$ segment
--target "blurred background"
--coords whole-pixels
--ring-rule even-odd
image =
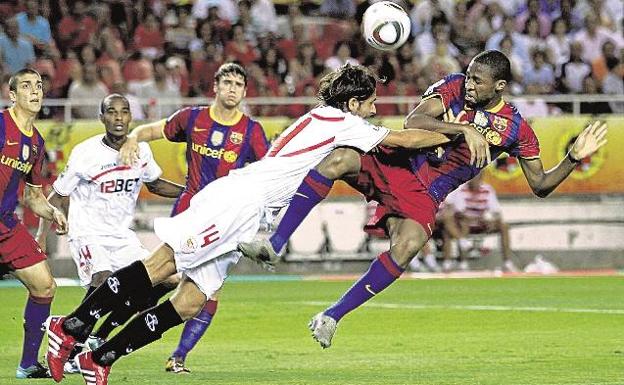
[[[563,157],[581,129],[597,116],[610,124],[609,144],[591,159],[585,159],[547,201],[532,196],[515,158],[501,157],[485,171],[483,180],[497,193],[499,205],[481,209],[479,220],[498,222],[497,231],[468,232],[458,239],[440,234],[412,268],[415,272],[488,271],[494,272],[611,271],[624,266],[624,179],[622,173],[624,138],[624,3],[620,0],[428,0],[400,2],[412,19],[412,34],[407,43],[395,52],[381,52],[366,46],[359,29],[363,11],[374,1],[348,0],[198,0],[194,1],[128,0],[87,1],[19,0],[0,3],[0,76],[2,80],[0,104],[8,106],[8,79],[14,71],[30,65],[43,75],[45,98],[38,125],[47,140],[49,184],[53,182],[74,145],[104,130],[97,120],[99,102],[110,92],[123,93],[130,101],[135,124],[164,118],[182,106],[210,104],[214,72],[225,61],[237,61],[244,65],[250,78],[243,110],[261,122],[271,139],[316,103],[316,82],[325,73],[345,63],[360,63],[373,69],[386,83],[378,87],[377,121],[396,130],[428,86],[449,73],[464,71],[471,58],[482,49],[499,49],[510,57],[514,77],[505,100],[512,101],[537,132],[546,169],[553,166]],[[361,230],[373,208],[345,184],[336,184],[329,200],[317,207],[291,240],[281,272],[307,273],[361,271],[375,255],[388,248],[388,239],[369,236]],[[184,146],[161,141],[151,144],[165,177],[182,183],[186,172]],[[168,214],[172,203],[143,193],[135,225],[148,248],[158,243],[151,231],[152,218]],[[64,239],[51,238],[49,249],[56,276],[75,276],[75,270]],[[465,219],[455,203],[441,212],[440,228],[444,228],[444,218]],[[244,263],[238,267],[240,272],[259,272],[256,266]],[[28,213],[23,213],[26,223],[35,228],[38,221]]]

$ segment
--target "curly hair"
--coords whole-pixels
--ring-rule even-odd
[[[366,68],[359,65],[355,65],[345,64],[345,65],[326,75],[320,81],[317,96],[322,104],[343,110],[347,110],[347,104],[350,99],[354,98],[359,101],[363,101],[369,98],[374,94],[378,79]]]

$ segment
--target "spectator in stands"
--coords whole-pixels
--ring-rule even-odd
[[[508,88],[512,94],[520,94],[523,89],[524,70],[523,68],[522,59],[514,53],[513,44],[513,39],[509,36],[505,36],[500,43],[500,51],[504,53],[510,60],[512,77],[510,84],[508,84]]]
[[[570,60],[562,65],[560,83],[560,92],[567,93],[579,93],[583,92],[584,85],[583,84],[585,78],[591,74],[591,66],[583,60],[583,53],[584,47],[581,42],[576,41],[571,43],[570,54]]]
[[[545,38],[551,33],[551,19],[548,13],[541,9],[540,0],[528,0],[527,4],[527,8],[517,15],[515,19],[516,21],[516,31],[523,31],[529,19],[533,19],[537,20],[539,28],[539,35],[541,38]]]
[[[324,0],[321,5],[320,10],[321,15],[335,18],[339,19],[346,20],[350,19],[354,17],[356,12],[356,6],[353,0]]]
[[[210,8],[215,8],[220,19],[226,20],[231,24],[235,24],[238,20],[238,8],[235,0],[195,0],[192,9],[192,14],[195,19],[206,19],[209,15]]]
[[[585,27],[576,34],[573,40],[579,42],[583,45],[583,60],[588,63],[591,63],[601,55],[601,49],[603,45],[607,40],[618,41],[618,36],[616,35],[606,28],[598,25],[598,17],[592,13],[590,13],[585,16]]]
[[[191,54],[191,59],[194,60],[195,59],[194,54],[200,51],[205,51],[209,49],[218,49],[222,55],[223,47],[218,39],[217,39],[212,26],[208,20],[204,20],[199,22],[196,28],[196,37],[190,42],[189,47]],[[211,78],[211,84],[213,81]]]
[[[236,61],[240,63],[244,66],[247,66],[259,58],[259,55],[254,46],[246,40],[243,26],[241,24],[237,24],[232,27],[231,34],[231,40],[225,44],[225,61]]]
[[[260,58],[257,62],[261,68],[265,71],[265,75],[269,78],[274,79],[273,82],[278,83],[283,82],[287,74],[288,70],[288,64],[286,60],[276,48],[271,47],[265,51],[260,55]]]
[[[611,113],[611,108],[607,102],[581,102],[580,106],[580,110],[581,114],[606,114]],[[599,86],[591,75],[587,75],[583,80],[583,87],[582,92],[586,95],[590,95],[599,94],[601,91]]]
[[[459,269],[468,270],[467,258],[469,253],[474,250],[474,246],[468,239],[471,235],[500,234],[500,245],[503,258],[502,269],[511,272],[519,271],[511,259],[511,251],[508,225],[502,220],[502,210],[495,191],[490,184],[482,182],[482,173],[449,194],[444,203],[444,207],[441,211],[439,220],[444,243],[443,249],[445,270],[451,270],[451,242],[456,241],[459,249]]]
[[[436,41],[435,52],[427,57],[424,58],[423,65],[425,72],[429,78],[429,82],[432,83],[439,79],[443,78],[451,73],[461,72],[461,68],[458,61],[450,54],[449,42],[443,38],[441,38]]]
[[[328,58],[325,62],[325,68],[331,71],[335,70],[345,64],[358,65],[359,61],[353,57],[353,50],[351,46],[348,41],[337,41],[334,47],[334,55]]]
[[[571,40],[568,35],[568,27],[566,21],[562,18],[558,18],[553,23],[553,33],[547,37],[546,42],[548,61],[554,66],[556,75],[560,76],[561,72],[561,68],[563,64],[569,61],[570,57],[570,48]]]
[[[487,50],[491,50],[493,49],[500,50],[500,43],[505,36],[509,36],[512,40],[515,55],[522,59],[523,65],[527,65],[529,62],[529,55],[525,45],[525,40],[522,34],[521,34],[515,30],[515,21],[513,17],[508,16],[504,19],[502,30],[496,32],[487,40],[485,48]]]
[[[416,37],[416,36],[425,31],[431,31],[434,21],[440,21],[448,23],[454,16],[454,0],[423,0],[413,7],[410,13],[410,18],[412,22],[412,36]]]
[[[185,6],[179,6],[175,8],[176,19],[173,25],[169,26],[166,30],[164,37],[167,47],[167,52],[176,54],[187,55],[189,54],[189,44],[196,37],[194,19],[190,15],[189,8]]]
[[[78,0],[73,3],[70,14],[64,15],[59,24],[58,29],[59,45],[63,47],[69,47],[71,48],[80,47],[88,43],[91,37],[95,32],[97,28],[97,24],[93,17],[87,14],[87,7],[84,1]]]
[[[74,81],[71,85],[68,92],[68,98],[73,104],[90,103],[90,105],[77,106],[72,108],[72,114],[74,118],[85,119],[97,119],[99,112],[99,102],[109,93],[106,87],[98,78],[97,68],[95,64],[85,64],[82,69],[82,74],[81,79]]]
[[[5,21],[5,34],[0,36],[0,56],[4,69],[10,74],[14,73],[34,63],[36,59],[34,49],[32,44],[24,35],[20,34],[18,25],[15,18],[11,18]]]
[[[539,26],[538,22],[536,18],[530,18],[527,22],[524,30],[521,36],[524,42],[523,46],[526,51],[529,55],[529,61],[526,63],[530,65],[532,61],[532,53],[536,50],[540,50],[545,51],[547,48],[545,40],[540,37],[539,32]]]
[[[313,43],[303,41],[298,47],[296,57],[289,62],[289,70],[288,74],[292,80],[293,84],[293,87],[308,81],[313,80],[324,71],[325,66],[322,60],[317,56]]]
[[[165,44],[164,35],[162,29],[162,23],[152,12],[148,12],[145,17],[144,21],[138,25],[134,33],[133,41],[135,49],[137,49],[147,58],[154,58],[164,54],[164,42]]]
[[[602,81],[602,92],[606,94],[611,94],[624,95],[624,61],[622,60],[624,55],[624,47],[620,51],[620,59],[615,58],[618,61],[607,60],[606,67],[607,65],[608,71]],[[624,102],[613,101],[608,103],[613,113],[624,114]]]
[[[546,62],[546,54],[543,50],[535,49],[532,53],[532,64],[525,73],[524,78],[524,83],[527,88],[530,87],[538,93],[541,94],[547,94],[552,92],[555,87],[555,78],[552,66]]]
[[[153,79],[146,81],[136,88],[135,94],[141,99],[148,99],[148,104],[146,107],[146,114],[149,120],[155,120],[168,117],[180,107],[181,103],[181,95],[179,89],[169,76],[169,72],[166,66],[166,58],[162,57],[153,61],[154,75]]]
[[[415,56],[420,58],[422,64],[424,64],[425,60],[428,56],[436,54],[436,47],[440,41],[447,46],[447,52],[450,56],[457,57],[459,54],[459,50],[450,40],[449,26],[441,21],[437,21],[432,26],[431,30],[423,32],[415,39],[414,47],[415,53],[414,51]]]
[[[25,6],[25,12],[21,12],[16,15],[16,20],[21,34],[29,39],[34,46],[40,50],[44,50],[48,46],[53,43],[51,32],[50,25],[47,19],[39,15],[39,5],[37,0],[27,0]]]
[[[257,34],[262,34],[270,32],[276,34],[278,29],[277,15],[276,13],[275,6],[271,0],[252,0],[251,5],[250,12],[253,29]]]
[[[133,94],[129,92],[126,82],[115,82],[110,88],[110,92],[122,95],[127,99],[130,108],[130,112],[132,116],[132,120],[141,121],[146,120],[146,115],[140,102],[138,98]]]
[[[603,82],[608,73],[619,64],[619,59],[616,53],[615,43],[611,40],[607,40],[603,45],[601,50],[602,54],[591,63],[592,69],[592,75],[596,80],[599,84],[603,84]]]

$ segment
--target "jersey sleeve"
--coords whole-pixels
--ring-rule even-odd
[[[351,147],[359,150],[365,153],[370,151],[384,140],[389,132],[389,128],[374,125],[367,121],[359,117],[352,115],[348,115],[344,122],[345,128],[339,131],[336,137],[336,147]]]
[[[253,126],[251,134],[250,143],[252,150],[252,156],[253,158],[249,161],[255,161],[261,159],[268,152],[269,144],[262,126],[258,121]]]
[[[162,170],[156,162],[153,156],[150,146],[146,143],[141,143],[145,145],[143,149],[142,147],[140,153],[146,155],[142,159],[142,163],[143,171],[141,175],[141,180],[144,182],[152,182],[158,179],[162,174]]]
[[[45,159],[45,149],[43,145],[41,145],[36,159],[30,172],[25,176],[24,181],[29,184],[35,186],[43,186],[43,167]]]
[[[522,120],[519,130],[518,139],[517,145],[511,150],[509,154],[516,157],[520,157],[526,159],[532,159],[539,158],[540,152],[539,142],[532,128],[528,124],[525,120]]]
[[[188,121],[190,117],[191,107],[189,107],[178,110],[166,119],[165,125],[163,129],[163,133],[165,137],[172,142],[185,142],[187,139],[187,129]]]
[[[79,168],[82,162],[77,155],[79,148],[74,148],[64,169],[54,182],[52,186],[55,192],[59,195],[64,196],[68,196],[75,190],[82,178]]]
[[[442,100],[445,110],[448,110],[452,101],[462,97],[465,75],[461,74],[451,74],[431,85],[423,94],[421,102],[431,98],[438,97]]]

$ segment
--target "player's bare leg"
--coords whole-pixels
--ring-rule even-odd
[[[41,261],[31,266],[21,269],[16,270],[12,273],[17,279],[21,281],[28,290],[29,296],[24,312],[24,335],[23,348],[21,360],[16,372],[16,378],[49,378],[48,369],[38,362],[38,353],[43,336],[42,325],[48,317],[50,313],[50,306],[55,294],[56,286],[47,261]]]
[[[412,260],[427,241],[429,236],[420,224],[410,219],[392,217],[387,220],[387,226],[391,242],[390,250],[379,255],[371,264],[368,270],[337,302],[321,313],[317,314],[311,321],[309,326],[312,332],[313,338],[318,341],[323,348],[330,347],[339,321],[348,313],[366,302],[392,284],[403,272]]]
[[[63,367],[68,358],[71,351],[77,342],[85,342],[98,319],[110,312],[124,307],[127,300],[136,303],[137,309],[143,309],[149,306],[148,299],[152,290],[153,285],[160,283],[176,272],[173,249],[165,244],[161,244],[145,261],[138,261],[114,273],[87,298],[83,301],[75,311],[65,317],[50,316],[47,322],[48,336],[51,341],[46,357],[53,377],[58,383],[62,378]]]
[[[317,165],[315,169],[311,170],[304,179],[294,196],[284,216],[274,233],[269,240],[261,239],[246,243],[241,243],[238,248],[244,256],[256,262],[273,264],[279,260],[279,254],[286,244],[288,240],[298,226],[315,206],[326,197],[336,179],[349,179],[357,175],[361,167],[360,156],[355,150],[347,148],[339,148],[334,150]]]

